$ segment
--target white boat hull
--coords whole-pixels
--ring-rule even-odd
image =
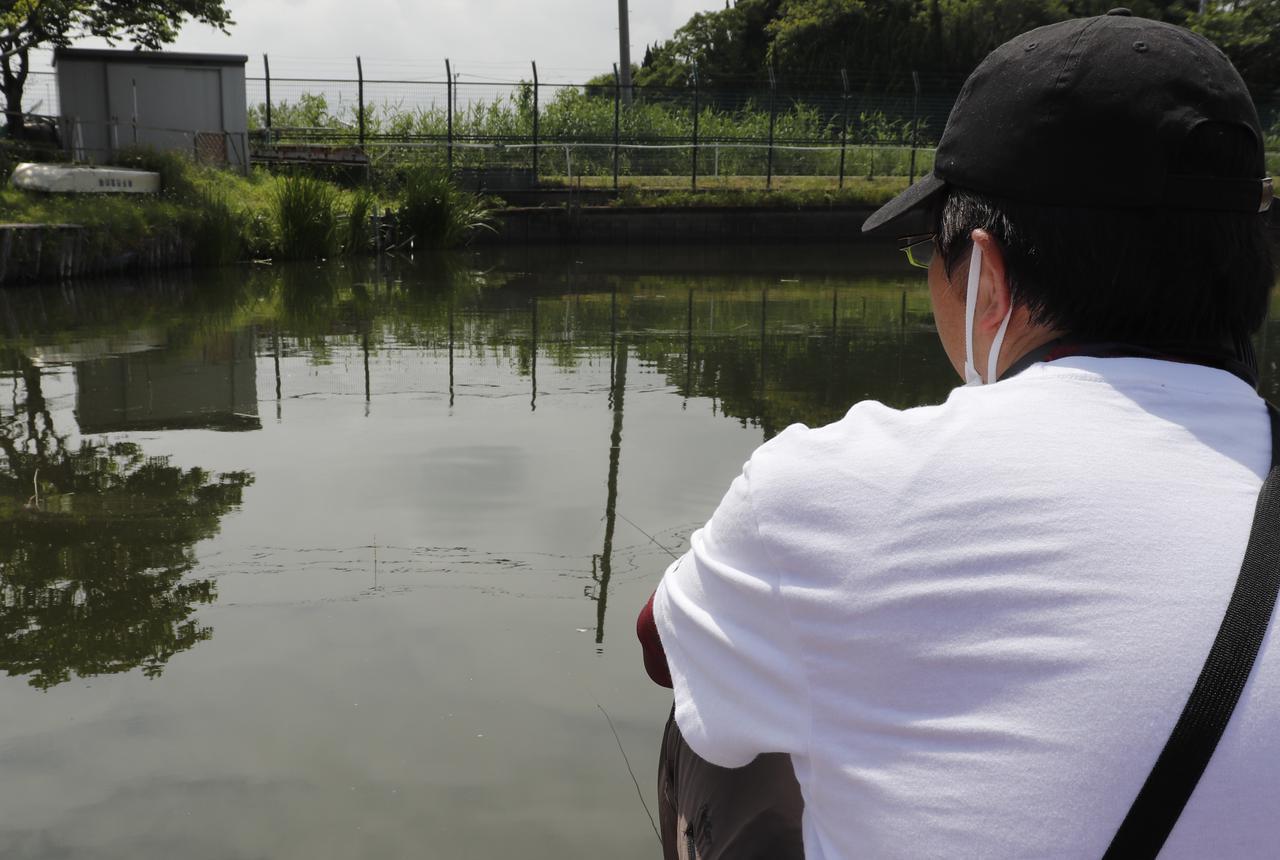
[[[15,169],[11,181],[15,188],[32,191],[70,193],[159,193],[161,186],[159,173],[125,168],[81,165],[34,163],[21,163]]]

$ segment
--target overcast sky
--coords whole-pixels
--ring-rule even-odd
[[[577,81],[609,69],[618,56],[617,0],[328,0],[226,0],[236,24],[226,36],[203,24],[188,24],[170,50],[249,54],[248,75],[261,75],[263,53],[270,53],[273,76],[353,76],[355,54],[363,57],[366,77],[442,77],[445,56],[464,77],[529,77],[529,61],[537,59],[541,79]],[[639,63],[646,44],[667,38],[696,11],[723,7],[723,0],[630,0],[633,62]],[[77,46],[92,47],[104,44],[86,39]]]

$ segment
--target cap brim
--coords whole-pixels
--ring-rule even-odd
[[[899,237],[929,232],[934,228],[929,222],[929,214],[946,189],[948,183],[933,173],[929,173],[874,212],[861,227],[863,233],[889,237]]]

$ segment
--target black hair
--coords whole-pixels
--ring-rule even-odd
[[[951,191],[936,216],[938,247],[950,281],[957,265],[968,256],[972,229],[982,228],[992,234],[1004,253],[1013,302],[1029,309],[1032,320],[1075,337],[1149,345],[1241,343],[1260,328],[1267,315],[1269,293],[1276,279],[1263,214],[1163,208],[1131,209],[1060,207],[993,197],[958,188]],[[1192,134],[1171,174],[1258,177],[1258,144],[1252,133],[1238,126],[1204,123]]]

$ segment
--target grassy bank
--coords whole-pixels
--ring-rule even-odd
[[[484,206],[475,196],[457,190],[431,166],[410,166],[382,178],[375,188],[352,188],[304,174],[275,175],[256,169],[249,176],[194,164],[182,155],[141,150],[118,157],[116,164],[160,172],[163,190],[159,195],[63,195],[22,191],[6,185],[0,190],[0,223],[76,224],[86,228],[87,253],[104,260],[142,253],[159,245],[185,248],[193,263],[215,265],[248,259],[303,260],[367,254],[374,249],[377,213],[397,213],[396,244],[416,248],[458,245],[487,220]]]
[[[180,154],[138,150],[119,156],[117,164],[160,172],[164,191],[157,195],[66,195],[25,192],[6,186],[0,189],[0,222],[80,225],[85,228],[85,254],[110,269],[112,261],[142,258],[158,247],[169,249],[167,259],[189,260],[196,265],[219,265],[245,259],[302,260],[361,255],[375,250],[378,215],[392,213],[384,244],[421,249],[464,245],[474,232],[488,227],[488,207],[501,204],[459,189],[439,166],[429,162],[381,168],[366,187],[353,188],[300,173],[275,174],[255,169],[249,176],[195,164]],[[818,207],[879,205],[905,187],[906,177],[847,177],[844,189],[836,189],[830,177],[775,177],[775,189],[765,191],[762,177],[708,178],[696,192],[671,185],[670,177],[628,177],[613,205],[667,207]],[[612,177],[592,176],[561,182],[561,187],[611,191]]]
[[[217,264],[252,258],[287,258],[295,255],[287,240],[291,225],[282,219],[279,201],[290,180],[257,172],[248,177],[210,168],[201,168],[177,156],[146,154],[120,160],[125,165],[160,171],[164,190],[160,195],[70,195],[27,192],[7,186],[0,190],[0,220],[7,222],[76,224],[84,227],[91,251],[109,256],[137,253],[159,242],[177,242],[190,249],[194,263]],[[349,207],[352,193],[334,189],[329,204],[333,218]],[[326,242],[324,257],[347,250],[335,242]]]
[[[776,208],[849,206],[878,207],[908,186],[907,176],[887,176],[871,178],[847,176],[841,189],[835,176],[773,176],[772,188],[766,188],[765,176],[699,177],[697,191],[691,190],[689,177],[655,176],[621,177],[617,195],[610,203],[615,206],[640,207],[719,207],[730,206]],[[612,176],[575,176],[570,180],[563,177],[543,177],[541,184],[544,188],[598,192],[613,192]]]
[[[907,187],[906,177],[846,178],[845,188],[838,188],[831,177],[775,177],[774,188],[766,191],[762,178],[733,178],[738,181],[717,180],[699,181],[699,188],[696,192],[687,188],[673,188],[637,183],[621,184],[614,205],[622,206],[685,207],[744,207],[771,208],[878,207]]]

